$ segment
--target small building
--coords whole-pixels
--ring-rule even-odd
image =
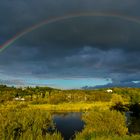
[[[21,101],[25,101],[25,99],[23,98],[20,99]]]
[[[109,93],[112,93],[114,91],[111,89],[107,89],[108,94]]]
[[[13,99],[16,101],[25,101],[25,98],[17,97]]]
[[[19,101],[21,99],[17,97],[15,98],[14,99],[14,100]]]

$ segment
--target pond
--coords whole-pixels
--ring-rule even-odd
[[[55,123],[56,127],[56,128],[61,134],[64,138],[64,140],[70,140],[68,139],[73,138],[75,133],[78,132],[82,131],[83,127],[84,127],[84,123],[81,119],[82,113],[78,112],[71,112],[67,113],[57,113],[53,114],[53,122]]]
[[[81,132],[84,127],[84,122],[81,120],[82,114],[81,112],[66,112],[61,113],[53,113],[53,121],[55,124],[56,128],[61,134],[64,138],[64,140],[68,140],[74,138],[75,133],[80,132]],[[133,117],[131,113],[130,112],[126,112],[127,124],[127,128],[128,126],[129,133],[134,134],[140,134],[140,118]]]

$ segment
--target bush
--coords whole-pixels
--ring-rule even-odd
[[[115,94],[113,94],[112,97],[111,101],[112,105],[120,104],[124,104],[124,101],[121,95]]]
[[[14,108],[16,109],[4,110],[4,109],[0,111],[0,139],[3,140],[3,139],[8,140],[23,140],[21,139],[28,140],[32,139],[35,140],[40,140],[49,136],[54,135],[54,137],[56,137],[58,136],[53,134],[56,134],[49,131],[50,129],[55,131],[51,116],[50,114],[44,111],[37,110],[33,110],[26,108],[20,109],[22,108]]]
[[[83,115],[83,119],[86,125],[83,131],[77,135],[77,137],[81,137],[82,140],[82,136],[85,139],[90,139],[91,137],[102,136],[125,136],[128,131],[127,126],[126,128],[126,123],[125,116],[120,113],[121,112],[107,110],[105,111],[96,111],[98,110],[94,111],[88,112]]]

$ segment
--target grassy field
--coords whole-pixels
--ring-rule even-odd
[[[103,102],[105,103],[101,102],[95,102],[93,103],[65,103],[54,105],[50,104],[34,105],[29,105],[30,108],[34,109],[38,109],[52,111],[82,111],[91,110],[93,108],[97,108],[95,107],[103,109],[108,109],[110,107],[110,103],[108,102]]]

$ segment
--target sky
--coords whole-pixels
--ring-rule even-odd
[[[0,84],[3,84],[19,86],[48,86],[60,88],[79,88],[87,86],[90,87],[109,87],[113,86],[140,87],[140,18],[140,0],[69,0],[11,0],[0,0],[0,49],[5,48],[0,53]],[[24,32],[27,32],[5,47],[5,44]],[[39,24],[46,22],[41,26],[38,27]],[[37,27],[33,31],[32,27]],[[45,23],[52,20],[49,24]]]

